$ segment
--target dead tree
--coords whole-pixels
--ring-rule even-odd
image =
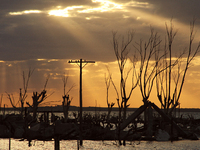
[[[63,80],[64,90],[64,96],[62,97],[63,99],[62,104],[64,116],[65,123],[67,121],[68,117],[68,113],[71,102],[73,98],[72,97],[70,100],[69,95],[68,93],[73,89],[74,85],[72,86],[71,87],[66,93],[66,87],[68,79],[68,74],[66,77],[64,73],[62,80]]]
[[[42,92],[38,93],[39,92],[33,92],[32,101],[32,105],[28,104],[30,103],[28,102],[25,103],[32,109],[33,113],[33,119],[36,120],[37,118],[37,112],[39,105],[40,104],[48,97],[51,95],[47,96],[46,93],[47,91],[45,90],[46,88],[47,82],[48,84],[49,76],[48,76],[46,80],[46,82],[44,86],[44,89],[43,88]]]
[[[127,73],[125,69],[127,61],[130,60],[129,55],[130,50],[129,47],[130,47],[132,42],[133,42],[133,35],[134,35],[133,31],[129,31],[127,34],[127,38],[126,40],[123,36],[121,39],[121,41],[120,43],[117,36],[117,32],[113,32],[113,46],[116,58],[118,63],[120,74],[120,88],[121,102],[123,105],[123,120],[127,119],[126,118],[126,113],[127,109],[129,106],[128,101],[130,98],[134,89],[135,89],[138,83],[138,76],[137,76],[135,67],[136,63],[136,58],[135,56],[132,62],[132,67],[128,69]],[[130,74],[131,70],[133,71],[132,78],[132,82],[131,87],[129,92],[127,92],[127,85],[126,87],[127,80]]]
[[[63,97],[63,102],[62,103],[64,116],[65,122],[67,122],[69,109],[71,102],[73,98],[70,99],[68,94],[67,97],[65,94]]]
[[[160,55],[160,45],[161,41],[160,38],[157,33],[156,34],[152,28],[151,30],[151,34],[147,42],[143,42],[141,39],[140,41],[135,47],[139,53],[140,57],[140,63],[139,82],[139,86],[140,90],[143,100],[144,103],[148,101],[150,95],[152,90],[154,81],[156,77],[159,73],[163,71],[164,70],[156,71],[156,70],[162,57],[164,57],[164,55]]]
[[[105,78],[106,90],[106,98],[108,110],[107,118],[107,122],[109,122],[110,116],[110,114],[112,110],[112,107],[116,104],[112,102],[110,104],[109,101],[109,90],[111,79],[110,75],[111,76],[110,74],[107,78],[105,74]]]
[[[179,101],[185,80],[186,75],[191,62],[195,57],[199,51],[200,46],[200,42],[194,50],[192,46],[194,38],[194,28],[195,20],[192,21],[190,25],[190,35],[189,44],[187,52],[185,50],[181,52],[180,56],[177,59],[177,63],[176,67],[172,66],[172,54],[173,50],[172,47],[173,41],[177,32],[174,32],[172,21],[169,27],[166,23],[167,41],[167,43],[165,49],[167,54],[168,54],[164,60],[163,59],[164,65],[163,67],[169,66],[163,73],[158,76],[157,77],[157,96],[160,102],[162,107],[165,111],[166,114],[171,114],[174,109],[179,105]],[[181,58],[185,55],[186,53],[185,60],[186,58],[184,66],[182,65],[183,63],[180,58]],[[163,68],[159,68],[158,70],[162,69]]]
[[[161,69],[159,73],[156,69],[160,63],[159,63],[162,57],[164,57],[164,56],[160,51],[160,45],[161,41],[160,38],[156,32],[151,28],[151,33],[149,38],[147,42],[143,42],[143,40],[139,40],[141,41],[135,45],[136,50],[139,52],[140,59],[139,76],[139,86],[141,94],[143,99],[144,105],[148,104],[150,95],[153,88],[154,81],[156,77],[162,70]],[[152,128],[153,124],[152,119],[153,117],[152,110],[151,106],[148,106],[148,113],[145,109],[144,114],[144,118],[145,124],[144,124],[147,129],[146,134],[148,138],[151,138],[152,136]]]
[[[107,93],[110,86],[110,82],[111,82],[113,86],[117,96],[117,98],[116,98],[119,110],[118,114],[119,113],[117,122],[115,123],[116,127],[117,128],[118,128],[117,133],[117,137],[119,142],[119,145],[122,145],[120,134],[121,131],[118,127],[119,127],[122,121],[122,115],[121,117],[122,113],[123,105],[123,101],[120,101],[119,99],[119,95],[116,85],[115,87],[115,83],[113,81],[112,76],[108,67],[107,65],[107,69],[109,74],[109,78],[105,78],[106,85],[107,89]],[[114,105],[114,103],[111,103],[111,105],[108,101],[108,93],[107,95],[107,99],[108,111],[111,111],[111,109]],[[107,119],[109,117],[108,115]]]
[[[15,100],[13,94],[10,94],[6,92],[9,100],[10,100],[10,102],[13,108],[17,109],[18,110],[19,110],[21,115],[24,115],[24,104],[25,100],[27,97],[27,91],[30,78],[34,70],[30,70],[30,68],[27,76],[27,80],[24,72],[23,70],[23,89],[21,88],[20,87],[19,100],[15,105]],[[20,103],[20,108],[17,108],[17,104]]]

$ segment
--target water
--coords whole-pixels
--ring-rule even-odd
[[[81,150],[177,150],[175,149],[182,150],[200,150],[200,141],[183,140],[179,141],[169,142],[170,141],[164,142],[159,142],[155,141],[151,142],[147,141],[143,141],[127,142],[127,146],[118,146],[116,141],[94,141],[84,140],[83,142],[83,146],[79,148]],[[23,150],[21,149],[28,150],[53,150],[54,148],[54,141],[44,141],[46,142],[40,141],[34,141],[32,142],[33,146],[29,147],[28,146],[28,141],[23,141],[23,142],[16,139],[11,139],[11,150]],[[60,150],[76,150],[78,149],[77,144],[77,140],[69,140],[63,141],[65,140],[61,141],[60,142]],[[9,139],[1,139],[0,142],[0,150],[8,150],[9,148]]]

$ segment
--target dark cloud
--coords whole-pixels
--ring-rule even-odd
[[[18,11],[26,9],[27,10],[33,9],[37,9],[42,10],[52,8],[57,6],[61,6],[66,7],[64,6],[79,5],[95,5],[89,0],[75,0],[77,1],[71,0],[64,1],[62,0],[31,0],[33,1],[21,0],[16,1],[10,0],[1,0],[0,4],[1,10],[6,10]]]
[[[173,18],[172,17],[178,20],[187,24],[189,24],[189,22],[193,20],[193,17],[197,17],[198,18],[199,13],[200,15],[200,8],[199,10],[200,2],[200,1],[194,0],[184,0],[178,1],[168,0],[170,1],[162,0],[148,0],[146,1],[153,5],[152,13],[165,17],[169,18]]]
[[[103,61],[113,60],[111,42],[112,36],[111,31],[113,30],[122,33],[132,28],[142,37],[142,36],[146,37],[149,33],[149,25],[151,25],[151,19],[147,20],[142,20],[145,14],[157,15],[157,16],[170,18],[172,17],[185,23],[189,23],[194,15],[199,13],[198,5],[200,2],[196,1],[191,1],[185,0],[180,2],[159,0],[151,0],[135,2],[133,1],[114,1],[117,3],[122,5],[127,11],[120,10],[100,12],[96,11],[92,11],[88,13],[78,13],[77,10],[68,10],[76,16],[67,18],[63,17],[49,16],[48,11],[52,9],[56,9],[56,6],[62,6],[62,8],[69,6],[86,6],[83,8],[79,8],[78,10],[97,8],[101,6],[100,2],[92,3],[94,2],[88,0],[82,1],[58,1],[49,1],[45,0],[41,1],[37,0],[32,1],[20,0],[19,1],[3,0],[0,5],[1,9],[0,14],[3,16],[0,20],[0,45],[1,51],[0,60],[22,60],[42,58],[46,58],[51,59],[51,58],[60,59],[80,58],[95,59]],[[40,10],[41,13],[17,15],[9,15],[10,12],[20,12],[27,10]],[[91,37],[86,37],[84,33],[88,33]],[[133,12],[137,11],[145,13],[143,14]],[[91,20],[86,20],[87,17]],[[165,23],[163,22],[163,28]]]
[[[117,31],[119,36],[126,35],[127,31],[131,29],[135,30],[134,41],[139,41],[140,39],[147,40],[150,34],[150,26],[152,26],[160,35],[164,42],[165,34],[165,23],[170,21],[172,17],[174,18],[175,28],[179,30],[173,47],[175,50],[174,54],[178,54],[179,46],[183,49],[188,38],[189,23],[195,15],[199,19],[200,10],[200,1],[196,0],[183,0],[179,1],[169,0],[142,0],[138,1],[122,0],[116,0],[109,3],[99,1],[85,0],[33,0],[29,1],[25,0],[0,0],[0,60],[5,61],[0,63],[0,91],[17,92],[22,85],[22,70],[27,72],[30,67],[35,69],[33,76],[30,82],[30,91],[42,89],[47,75],[51,73],[51,80],[49,81],[48,88],[57,92],[61,95],[62,83],[61,77],[63,72],[69,71],[72,78],[68,84],[78,83],[78,79],[79,68],[67,63],[68,59],[82,59],[93,60],[101,62],[103,64],[86,68],[86,79],[85,84],[93,83],[101,92],[104,85],[104,71],[106,72],[105,63],[115,61],[115,57],[112,46],[112,31]],[[68,17],[49,15],[50,10],[62,10],[68,8],[65,15],[68,15]],[[199,20],[196,23],[197,29],[200,25]],[[78,98],[78,92],[75,92],[75,98]],[[24,11],[34,10],[37,12],[26,12]],[[197,32],[197,39],[200,37]]]

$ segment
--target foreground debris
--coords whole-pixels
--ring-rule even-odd
[[[108,121],[106,118],[106,114],[101,114],[92,115],[89,113],[83,114],[82,134],[83,140],[122,140],[126,141],[141,140],[154,140],[161,141],[176,140],[185,139],[198,140],[198,136],[200,135],[200,119],[195,119],[191,117],[186,119],[181,117],[177,118],[169,117],[153,103],[149,102],[143,105],[139,108],[131,115],[124,121],[120,122],[118,116],[111,116]],[[51,120],[45,118],[42,114],[38,120],[34,120],[32,116],[29,114],[24,117],[19,114],[14,114],[0,115],[0,138],[13,138],[30,141],[33,140],[43,140],[43,141],[55,139],[64,140],[75,140],[79,139],[80,132],[80,128],[79,117],[75,115],[75,118],[66,120],[54,115],[52,111]],[[146,111],[149,112],[145,121],[140,115]],[[154,113],[157,112],[157,115]]]

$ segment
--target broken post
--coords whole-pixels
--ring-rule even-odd
[[[121,131],[122,130],[125,128],[134,120],[143,112],[144,112],[144,111],[148,106],[150,104],[146,103],[145,104],[141,106],[131,115],[125,120],[123,122],[119,127]]]
[[[172,125],[173,123],[173,127],[185,138],[189,137],[188,136],[187,133],[182,130],[173,120],[170,120],[172,119],[168,116],[161,110],[153,103],[150,103],[150,104],[154,109],[156,111],[160,114],[163,118],[164,119],[170,123],[170,121]]]
[[[60,141],[59,136],[55,136],[57,137],[54,137],[54,141],[55,147],[54,145],[55,149],[56,150],[60,150]]]

